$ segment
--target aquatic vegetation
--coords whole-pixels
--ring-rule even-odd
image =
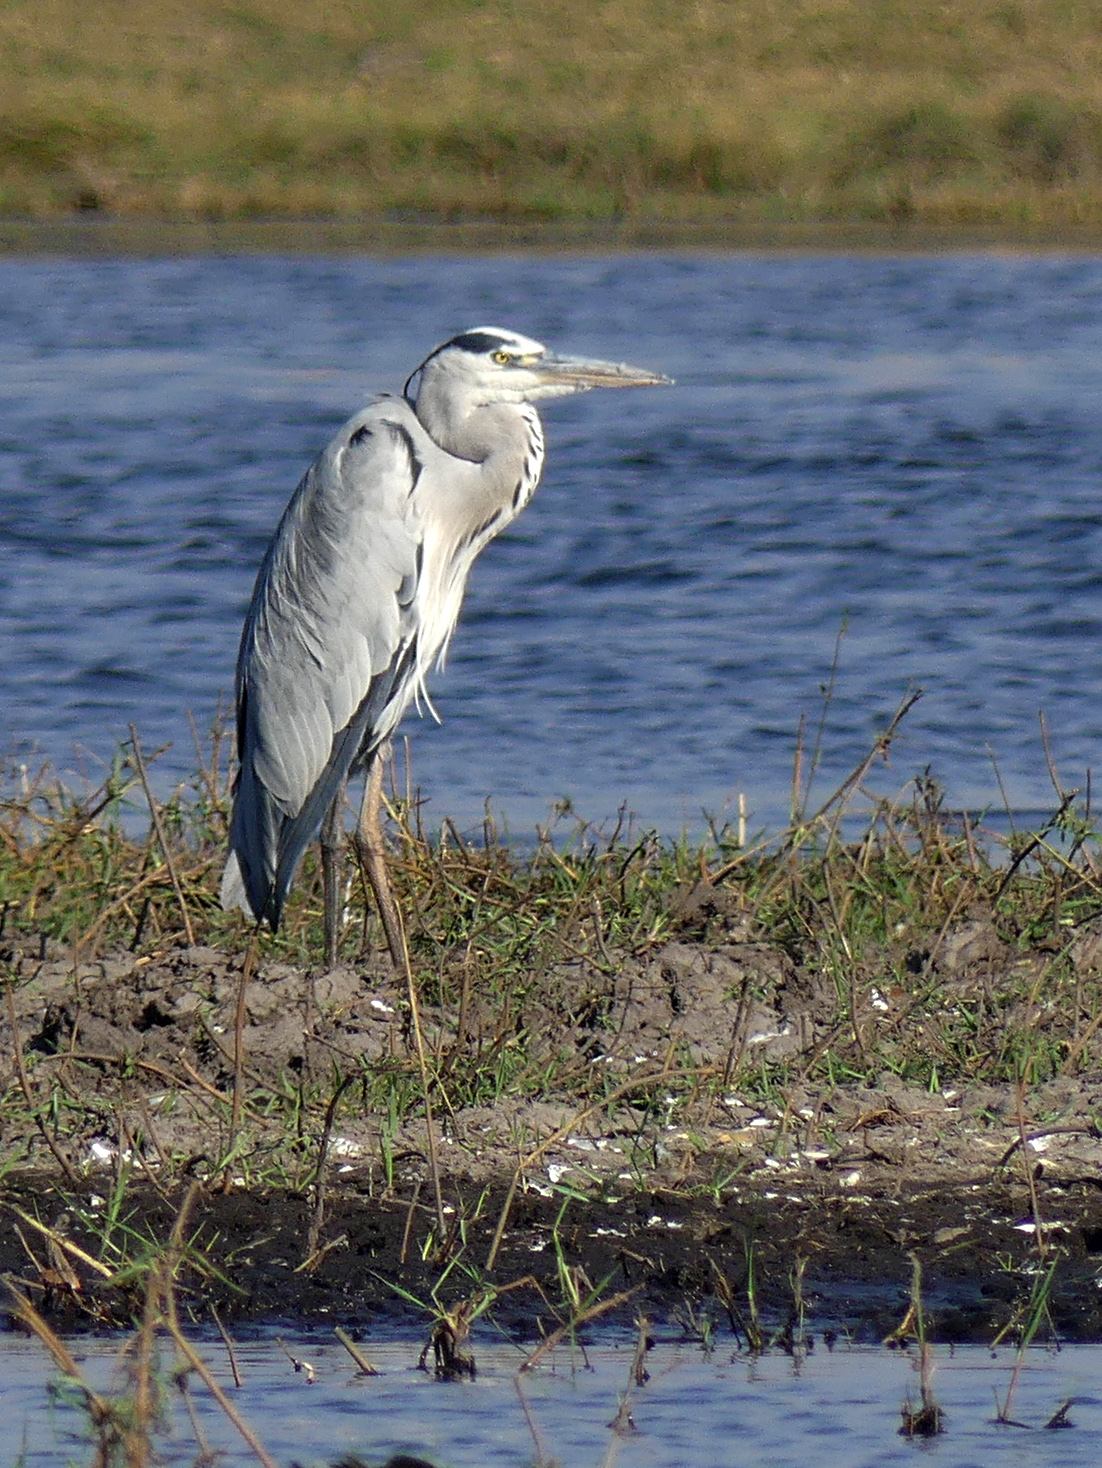
[[[811,1437],[846,1432],[868,1460],[889,1451],[896,1429],[892,1398],[912,1372],[920,1375],[925,1400],[935,1371],[951,1411],[904,1425],[908,1436],[939,1430],[997,1460],[1000,1423],[991,1421],[990,1385],[1015,1376],[1014,1359],[999,1361],[990,1350],[899,1348],[895,1345],[859,1346],[824,1335],[828,1351],[788,1357],[783,1343],[751,1357],[706,1338],[677,1340],[641,1312],[635,1316],[632,1336],[541,1347],[541,1380],[514,1327],[496,1342],[486,1321],[478,1347],[487,1368],[474,1392],[430,1385],[412,1369],[418,1346],[407,1338],[375,1340],[379,1364],[349,1380],[346,1358],[325,1331],[240,1350],[227,1332],[201,1342],[176,1332],[162,1271],[155,1291],[147,1290],[140,1325],[125,1341],[109,1345],[116,1367],[109,1385],[94,1368],[96,1347],[71,1350],[23,1297],[16,1300],[22,1326],[36,1335],[58,1373],[51,1390],[53,1431],[68,1447],[66,1461],[137,1468],[166,1460],[199,1468],[215,1459],[236,1464],[306,1463],[334,1468],[432,1468],[432,1463],[482,1463],[492,1453],[517,1462],[591,1464],[620,1461],[691,1462],[704,1432],[737,1416],[752,1453],[763,1460],[793,1451]],[[1069,1411],[1077,1402],[1086,1413],[1086,1437],[1065,1444],[1074,1462],[1089,1459],[1092,1398],[1066,1394],[1090,1365],[1082,1351],[1076,1363],[1036,1352],[1021,1387],[1019,1429],[1075,1428]],[[339,1327],[333,1334],[356,1361],[362,1350]],[[233,1369],[233,1388],[222,1384],[228,1365]],[[280,1443],[278,1458],[264,1442]]]

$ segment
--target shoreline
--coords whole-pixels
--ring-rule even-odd
[[[353,1324],[495,1303],[517,1330],[579,1317],[579,1298],[622,1320],[639,1307],[670,1323],[820,1317],[863,1340],[901,1333],[920,1266],[929,1340],[1023,1340],[1044,1321],[1050,1337],[1102,1342],[1102,892],[1091,813],[1069,794],[1042,828],[1005,838],[1006,865],[987,859],[970,826],[950,821],[931,790],[907,805],[877,804],[858,840],[840,826],[867,760],[825,806],[767,849],[745,846],[726,828],[705,849],[650,840],[541,846],[523,861],[484,832],[483,844],[425,839],[399,802],[391,835],[391,870],[408,923],[410,968],[396,974],[354,876],[337,968],[321,968],[320,873],[309,855],[278,935],[259,933],[217,902],[229,803],[214,760],[192,806],[158,807],[145,843],[129,838],[109,813],[129,785],[125,769],[81,803],[47,783],[11,795],[0,812],[2,1126],[0,1260],[63,1329],[127,1326],[144,1280],[169,1265],[186,1282],[190,1318],[350,1320]]]
[[[59,1331],[128,1327],[135,1308],[134,1284],[186,1226],[187,1246],[174,1266],[189,1319],[201,1327],[218,1316],[239,1330],[275,1322],[410,1325],[471,1298],[490,1299],[498,1326],[536,1339],[564,1309],[563,1270],[578,1272],[603,1324],[627,1325],[639,1310],[665,1326],[706,1318],[736,1336],[754,1321],[777,1340],[796,1317],[861,1342],[903,1335],[914,1265],[920,1266],[926,1338],[935,1343],[1018,1338],[1044,1277],[1045,1307],[1058,1339],[1102,1343],[1102,1130],[1102,1072],[1095,1066],[1024,1088],[1008,1082],[917,1085],[887,1071],[864,1080],[808,1074],[830,1036],[817,998],[769,943],[668,942],[644,968],[625,961],[598,1002],[593,966],[570,965],[559,981],[607,1009],[602,1053],[584,1042],[585,1025],[551,1033],[550,1009],[541,1024],[548,1052],[562,1052],[580,1082],[493,1091],[511,1043],[471,995],[465,1015],[423,993],[424,1040],[441,1067],[433,1135],[416,1095],[416,1045],[403,984],[377,956],[326,973],[267,957],[250,973],[245,955],[204,946],[109,952],[87,962],[24,950],[0,1034],[0,1050],[17,1058],[9,1080],[0,1272],[15,1276]],[[462,1025],[483,1078],[465,1098],[445,1056]],[[971,927],[944,977],[959,992],[989,936]],[[906,1003],[893,994],[884,1024],[905,1019]],[[729,992],[741,970],[742,999]]]
[[[789,254],[832,255],[1061,254],[1093,256],[1102,253],[1102,224],[1035,226],[939,226],[914,222],[884,223],[864,221],[676,223],[658,220],[524,222],[475,219],[304,218],[237,220],[152,219],[96,214],[44,219],[0,218],[0,257],[51,255],[149,257],[212,254],[362,254],[386,256],[468,254]]]

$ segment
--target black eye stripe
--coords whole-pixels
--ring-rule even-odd
[[[475,353],[487,353],[497,350],[512,350],[512,344],[507,340],[498,336],[479,332],[468,332],[455,337],[448,342],[445,346],[458,348]]]

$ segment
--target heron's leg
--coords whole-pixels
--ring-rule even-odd
[[[368,770],[358,824],[353,840],[375,898],[391,959],[396,968],[405,968],[405,951],[400,914],[387,871],[385,846],[381,816],[384,759],[382,751],[378,750],[372,756]]]
[[[343,840],[343,813],[345,790],[343,783],[324,818],[320,836],[323,887],[325,960],[328,970],[336,967],[340,922],[340,901],[341,863]]]

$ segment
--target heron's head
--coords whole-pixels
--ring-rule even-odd
[[[424,395],[439,392],[466,397],[471,407],[494,403],[517,403],[566,395],[598,387],[630,387],[668,384],[670,379],[659,373],[603,361],[569,358],[552,353],[541,343],[504,328],[484,326],[464,331],[436,349],[408,379],[404,394],[416,405]]]

